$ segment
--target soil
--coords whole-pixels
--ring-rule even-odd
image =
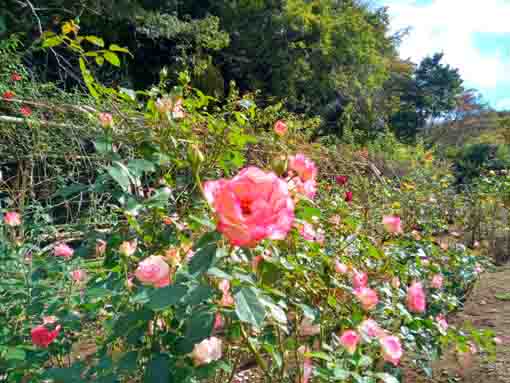
[[[477,328],[490,329],[502,340],[502,344],[498,345],[496,349],[496,358],[491,360],[480,356],[476,357],[468,367],[461,368],[453,352],[448,353],[434,365],[433,374],[433,383],[510,383],[510,266],[496,268],[496,272],[487,272],[482,274],[473,291],[466,303],[463,311],[458,314],[451,322],[457,324],[468,322]],[[406,383],[424,383],[428,380],[414,376],[410,376]]]

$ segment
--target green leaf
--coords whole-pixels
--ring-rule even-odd
[[[51,48],[57,46],[61,44],[63,40],[62,39],[60,36],[54,36],[56,37],[51,37],[47,39],[45,39],[42,46],[44,47],[42,48]]]
[[[6,359],[9,360],[21,360],[19,361],[25,360],[26,357],[26,353],[23,349],[17,348],[12,347],[7,350]]]
[[[43,375],[45,379],[52,379],[56,383],[79,383],[84,382],[80,375],[81,371],[75,368],[52,368],[48,370]]]
[[[190,306],[199,304],[213,297],[213,292],[210,286],[206,285],[198,285],[186,294],[181,304],[187,305],[191,305]]]
[[[116,44],[112,44],[109,46],[109,50],[112,51],[120,52],[125,53],[131,54],[129,50],[129,49],[122,47]]]
[[[103,46],[104,48],[104,40],[101,38],[96,36],[88,35],[90,36],[85,36],[85,40],[86,40],[93,44],[102,48]]]
[[[157,311],[165,309],[172,305],[176,304],[184,297],[188,290],[186,286],[182,285],[172,285],[156,289],[154,291],[149,297],[149,301],[146,305],[151,309]]]
[[[136,370],[138,367],[137,361],[138,357],[138,352],[136,351],[132,351],[123,355],[118,364],[118,368],[120,373],[128,374],[129,373]]]
[[[260,301],[254,288],[250,287],[243,287],[234,295],[235,303],[235,310],[239,320],[250,324],[258,328],[261,327],[266,314],[264,306]]]
[[[399,383],[399,380],[393,376],[387,373],[378,373],[377,372],[376,377],[380,379],[385,383]]]
[[[104,54],[104,58],[111,64],[117,67],[121,66],[120,65],[120,60],[117,54],[113,52],[109,51],[106,51]]]
[[[202,341],[210,336],[212,332],[214,323],[215,313],[210,311],[201,310],[197,312],[193,312],[190,319],[186,324],[186,328],[184,336],[187,340],[193,344],[193,345]]]
[[[144,173],[149,172],[153,172],[157,169],[155,169],[155,165],[151,162],[146,160],[140,159],[133,159],[127,163],[127,166],[130,172],[136,176],[139,177],[143,176]]]
[[[100,66],[102,66],[104,64],[104,60],[105,60],[103,56],[97,56],[95,59],[96,63]]]
[[[170,373],[170,365],[169,363],[170,359],[167,355],[163,354],[155,354],[152,358],[147,365],[144,376],[143,383],[170,383],[174,381]]]
[[[108,173],[117,183],[121,187],[123,191],[128,192],[131,182],[129,170],[125,165],[119,162],[115,162],[113,166],[105,167]]]
[[[211,243],[207,243],[202,247],[198,249],[191,259],[189,263],[189,273],[195,276],[197,276],[209,270],[213,264],[215,259],[216,253],[218,251],[217,247],[216,242]]]

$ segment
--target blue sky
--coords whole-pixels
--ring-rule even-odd
[[[393,32],[411,26],[411,31],[400,47],[400,56],[418,62],[425,56],[437,52],[445,52],[444,61],[459,69],[466,86],[478,89],[491,106],[497,109],[510,109],[510,0],[374,0],[379,5],[388,6]]]

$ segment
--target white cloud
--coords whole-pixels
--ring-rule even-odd
[[[400,48],[400,53],[403,58],[409,58],[416,62],[420,61],[424,56],[439,52],[445,52],[444,60],[451,65],[459,69],[463,78],[469,86],[473,86],[483,90],[493,89],[502,84],[510,85],[510,55],[501,48],[488,54],[482,54],[475,45],[474,38],[475,33],[485,33],[510,34],[510,0],[433,0],[424,5],[419,5],[413,0],[385,0],[383,4],[389,6],[392,28],[395,31],[408,27],[412,28],[409,36],[405,38]]]
[[[496,109],[499,110],[510,110],[510,98],[500,99],[496,104]]]

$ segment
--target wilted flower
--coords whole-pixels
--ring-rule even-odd
[[[348,331],[343,332],[340,338],[340,342],[346,349],[352,355],[355,351],[360,338],[356,331],[350,330],[346,330]]]
[[[302,336],[312,336],[316,335],[320,333],[320,324],[313,324],[311,320],[307,317],[305,316],[301,322],[299,328],[299,335]]]
[[[274,125],[274,131],[277,135],[282,136],[286,134],[288,129],[287,125],[282,120],[278,120]]]
[[[440,289],[442,287],[443,283],[443,276],[440,274],[435,274],[432,278],[431,282],[431,286],[436,289]]]
[[[105,253],[107,245],[106,241],[99,239],[96,242],[95,253],[96,257],[101,257]]]
[[[234,305],[234,299],[231,294],[230,291],[230,283],[227,279],[223,279],[219,284],[218,286],[219,288],[222,292],[223,293],[220,302],[221,305],[226,307]]]
[[[444,334],[447,330],[449,326],[447,321],[444,315],[443,314],[439,314],[441,315],[436,316],[436,319],[440,332]]]
[[[196,366],[198,366],[210,363],[213,361],[218,360],[222,357],[222,340],[215,337],[211,337],[204,340],[198,344],[195,344],[193,351],[191,355],[194,362]]]
[[[204,193],[207,200],[217,214],[218,220],[217,230],[225,235],[234,246],[255,247],[257,243],[266,238],[273,239],[284,239],[291,228],[294,218],[294,204],[290,196],[286,183],[271,172],[265,172],[255,167],[249,167],[242,170],[232,180],[223,179],[216,181],[209,181],[204,184]]]
[[[384,360],[391,363],[396,366],[398,365],[403,354],[403,353],[400,341],[397,337],[393,336],[385,336],[380,339],[381,348]]]
[[[362,287],[362,288],[357,289],[353,292],[360,301],[363,308],[363,309],[368,311],[373,309],[374,308],[375,308],[378,303],[378,297],[376,292],[372,289],[366,287]]]
[[[45,325],[39,325],[31,330],[31,335],[32,343],[37,346],[41,347],[46,348],[56,339],[60,331],[61,327],[59,324],[55,329],[50,331]]]
[[[401,220],[400,217],[396,216],[384,216],[382,222],[388,232],[396,234],[398,233],[402,233],[403,232],[401,224]]]
[[[21,217],[19,213],[12,211],[8,212],[7,211],[4,215],[4,221],[7,226],[9,226],[13,227],[21,225]]]
[[[407,299],[407,306],[410,311],[416,313],[423,313],[426,308],[426,296],[421,283],[419,282],[415,282],[408,288]]]
[[[67,259],[71,258],[74,252],[74,250],[69,246],[65,243],[61,243],[57,245],[56,245],[54,249],[54,255],[58,257],[62,257],[66,259]]]
[[[136,278],[143,283],[152,285],[157,288],[164,287],[170,284],[170,269],[168,265],[164,260],[162,256],[158,256],[152,255],[139,263],[135,273]]]

